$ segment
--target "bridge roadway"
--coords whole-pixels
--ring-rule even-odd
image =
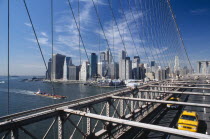
[[[148,98],[152,94],[145,91],[143,93],[136,90],[123,89],[100,95],[73,101],[46,107],[26,112],[11,115],[0,118],[0,127],[1,125],[0,132],[4,132],[7,131],[5,135],[11,132],[11,136],[17,133],[17,130],[11,127],[15,125],[19,127],[19,130],[23,130],[27,135],[27,131],[29,136],[33,136],[32,134],[22,127],[25,125],[31,124],[50,117],[57,117],[58,134],[58,138],[62,138],[64,130],[62,130],[62,122],[65,123],[65,121],[70,121],[75,128],[75,130],[79,130],[81,134],[85,137],[91,138],[95,134],[91,134],[91,119],[97,119],[102,121],[106,121],[106,123],[101,122],[105,125],[104,130],[103,127],[98,135],[103,136],[105,134],[109,137],[115,135],[110,131],[116,127],[120,130],[122,128],[124,133],[124,125],[131,126],[139,129],[144,132],[139,132],[136,137],[145,138],[154,138],[154,135],[161,138],[164,137],[170,137],[172,138],[176,136],[169,136],[166,134],[172,134],[184,136],[189,136],[198,138],[201,137],[207,138],[210,137],[205,135],[183,131],[166,127],[174,127],[178,118],[180,114],[181,110],[166,110],[165,104],[161,104],[162,108],[163,108],[158,115],[151,119],[149,122],[152,125],[131,121],[134,120],[135,114],[140,118],[155,108],[153,104],[149,103],[144,103],[139,100],[135,100],[135,102],[132,100],[126,102],[126,97],[130,97],[134,99],[139,99],[133,97],[139,97]],[[87,126],[87,132],[84,132],[79,129],[79,121],[77,125],[72,123],[72,119],[70,119],[72,114],[83,117],[88,117],[86,122]],[[199,108],[199,107],[195,109],[199,112],[200,116],[204,118],[200,120],[207,120],[206,127],[209,127],[209,117],[207,109]],[[194,102],[200,103],[202,99],[206,101],[202,103],[210,104],[207,100],[209,97],[207,94],[204,99],[204,96],[190,96],[188,102],[198,100]],[[104,104],[105,112],[103,108],[100,113],[95,111],[94,105],[97,105],[101,103]],[[189,94],[181,94],[181,101],[187,101]],[[150,83],[138,88],[148,90],[148,86],[152,85],[154,83]],[[45,135],[47,135],[54,123],[52,123]],[[121,99],[115,99],[117,97],[122,96],[125,98]],[[158,93],[154,93],[152,97],[157,97]],[[164,95],[159,98],[167,98],[167,94]],[[204,115],[200,114],[201,110],[204,110]],[[163,90],[167,91],[167,88],[161,88],[162,92]],[[200,87],[199,90],[193,90],[194,91],[202,91]],[[205,129],[202,129],[203,133],[206,133]],[[184,89],[188,92],[192,90],[186,89]],[[62,115],[69,113],[69,116]],[[195,107],[185,107],[191,109]],[[117,100],[114,105],[114,99]],[[204,92],[210,91],[205,89]],[[138,105],[142,105],[139,109]],[[105,113],[105,116],[100,114]],[[204,124],[204,121],[199,122]],[[137,106],[136,110],[133,108]],[[124,117],[122,120],[120,116]],[[153,131],[160,131],[159,133]],[[173,95],[179,95],[178,93]],[[178,88],[183,88],[181,87],[175,87]],[[147,107],[150,105],[151,104],[151,107]],[[120,104],[120,107],[117,105]],[[116,123],[120,125],[114,124]],[[145,130],[147,129],[151,131]],[[141,103],[134,103],[139,102]]]
[[[199,128],[199,133],[208,134],[209,136],[210,128],[210,110],[209,108],[205,108],[188,106],[181,106],[180,108],[176,110],[164,108],[159,114],[155,120],[150,121],[150,123],[161,126],[166,127],[170,127],[175,128],[179,117],[183,109],[184,110],[195,111],[198,113],[199,117],[199,123],[200,121]],[[138,138],[149,138],[147,139],[156,138],[163,138],[178,139],[182,139],[185,137],[180,137],[172,135],[168,135],[163,133],[151,131],[144,131],[146,132],[141,132],[135,137]],[[210,104],[210,96],[205,96],[187,95],[181,95],[180,100],[181,101],[183,101],[202,104]],[[210,93],[210,90],[205,90],[193,89],[192,92]],[[189,91],[189,88],[188,90],[185,91]]]

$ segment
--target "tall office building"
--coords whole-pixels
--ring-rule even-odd
[[[95,53],[91,53],[90,66],[90,77],[92,78],[97,75],[97,55]]]
[[[112,63],[112,57],[111,50],[108,48],[106,51],[105,56],[105,60],[109,63],[107,64]]]
[[[159,81],[162,80],[162,76],[161,78],[162,74],[162,73],[161,69],[157,69],[155,72],[155,79]]]
[[[69,77],[68,75],[68,80],[79,80],[79,76],[80,66],[68,66],[69,75],[68,73]]]
[[[146,77],[145,72],[146,74],[146,68],[145,70],[144,64],[139,64],[139,68],[140,72],[139,70],[140,79],[144,79]]]
[[[125,59],[126,57],[126,52],[123,50],[122,50],[119,55],[119,60]]]
[[[179,57],[177,56],[175,56],[175,60],[174,71],[178,71],[180,68],[179,61]]]
[[[102,62],[98,62],[97,73],[102,77],[104,77],[108,69],[107,70],[108,65],[107,67],[108,63],[105,61],[100,61]]]
[[[155,66],[155,61],[151,61],[151,67],[154,66]]]
[[[50,58],[48,62],[48,68],[46,72],[46,79],[49,79],[50,80],[52,72],[51,73],[52,63],[52,59]]]
[[[125,64],[126,52],[122,50],[119,54],[119,77],[120,79],[124,79],[125,77],[125,75],[123,75],[125,68]]]
[[[54,54],[53,56],[52,65],[52,69],[51,67],[52,75],[51,73],[52,79],[52,80],[57,79],[62,79],[63,77],[63,70],[64,64],[65,56],[60,54]]]
[[[126,57],[125,59],[121,59],[119,63],[119,78],[124,80],[129,79],[133,78],[132,77],[132,63],[130,59],[130,57]]]
[[[105,61],[105,57],[106,53],[105,52],[101,52],[100,55],[100,60],[99,58],[100,62],[101,62]]]
[[[66,61],[66,57],[64,62],[63,69],[63,80],[66,81],[67,79],[67,66],[68,68]]]
[[[107,49],[105,55],[105,59],[109,64],[109,56],[110,52],[109,54],[109,49]]]
[[[65,57],[65,59],[63,69],[63,80],[67,80],[69,76],[69,70],[68,72],[69,68],[68,67],[73,65],[72,62],[72,58],[70,57]]]
[[[108,65],[108,71],[107,76],[112,79],[116,79],[119,78],[119,68],[117,67],[119,67],[117,63],[113,63],[113,62],[109,64]]]
[[[79,81],[87,81],[89,77],[89,62],[85,61],[82,63],[82,65],[80,70],[80,74],[78,75],[80,75],[79,79],[81,80]]]
[[[139,79],[140,77],[139,73],[140,69],[139,67],[140,61],[140,57],[138,56],[134,56],[134,59],[132,63],[132,78],[135,79]]]

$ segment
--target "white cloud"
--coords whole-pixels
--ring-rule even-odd
[[[208,9],[194,9],[196,10],[191,10],[190,12],[195,15],[200,15],[205,13],[209,11]]]
[[[49,37],[48,36],[46,32],[41,32],[41,35],[45,37]]]
[[[29,27],[31,27],[31,24],[26,22],[23,24]]]

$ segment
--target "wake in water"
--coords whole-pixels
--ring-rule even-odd
[[[4,81],[0,81],[0,84],[4,84],[6,82]]]
[[[10,89],[10,93],[15,93],[22,94],[31,95],[35,95],[34,92],[34,91],[27,90],[15,89]],[[0,92],[8,93],[7,92],[9,91],[5,88],[0,88]]]

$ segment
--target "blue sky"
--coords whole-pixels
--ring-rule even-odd
[[[175,55],[175,49],[171,46],[180,45],[180,42],[175,42],[169,45],[170,39],[176,38],[176,36],[172,36],[172,38],[167,37],[167,31],[173,32],[174,30],[165,29],[162,33],[157,32],[155,36],[148,33],[151,31],[155,34],[157,28],[159,27],[164,28],[163,24],[169,25],[160,21],[158,25],[151,27],[149,25],[155,23],[158,17],[160,19],[165,17],[158,15],[158,11],[162,5],[156,6],[156,13],[153,13],[152,7],[156,3],[148,3],[139,8],[138,13],[135,11],[134,2],[131,2],[133,13],[130,11],[128,5],[125,0],[122,3],[125,14],[124,16],[117,1],[112,2],[113,11],[117,21],[116,25],[113,19],[112,14],[109,8],[107,0],[95,0],[106,36],[109,44],[115,57],[115,61],[119,61],[117,57],[119,52],[124,49],[123,42],[124,41],[129,56],[133,56],[139,54],[143,63],[157,58],[159,62],[168,58],[169,61],[173,61]],[[18,0],[14,1],[11,1],[11,75],[44,75],[45,69],[37,44],[26,12],[22,0]],[[171,0],[171,3],[184,39],[185,45],[192,61],[209,59],[210,35],[210,1],[206,0]],[[79,39],[77,29],[67,3],[67,0],[59,1],[54,1],[54,53],[60,53],[72,57],[74,63],[79,65]],[[107,46],[103,33],[98,23],[98,20],[91,0],[80,0],[80,18],[81,34],[89,56],[91,52],[98,53],[105,50]],[[32,1],[26,0],[39,40],[47,62],[51,55],[51,41],[50,8],[50,0],[37,0]],[[7,75],[7,66],[7,0],[0,0],[0,68],[0,75]],[[71,0],[76,18],[78,17],[77,0]],[[81,48],[82,61],[87,59],[81,42],[80,46]],[[137,36],[139,28],[143,30],[141,38]],[[164,41],[163,34],[169,41]],[[185,56],[181,55],[180,56],[185,60]],[[136,22],[139,26],[136,30]],[[129,30],[129,26],[132,31],[130,34]],[[150,13],[155,15],[149,17]],[[117,26],[119,27],[120,32],[119,34]],[[170,22],[169,19],[164,21]],[[151,22],[143,22],[146,20]],[[155,41],[158,37],[159,41]],[[145,33],[147,37],[143,36]],[[145,49],[142,48],[144,44]],[[146,0],[140,0],[141,2]]]
[[[210,60],[210,1],[208,0],[171,0],[171,3],[177,19],[177,22],[181,30],[184,41],[191,60],[194,65],[196,60]]]

